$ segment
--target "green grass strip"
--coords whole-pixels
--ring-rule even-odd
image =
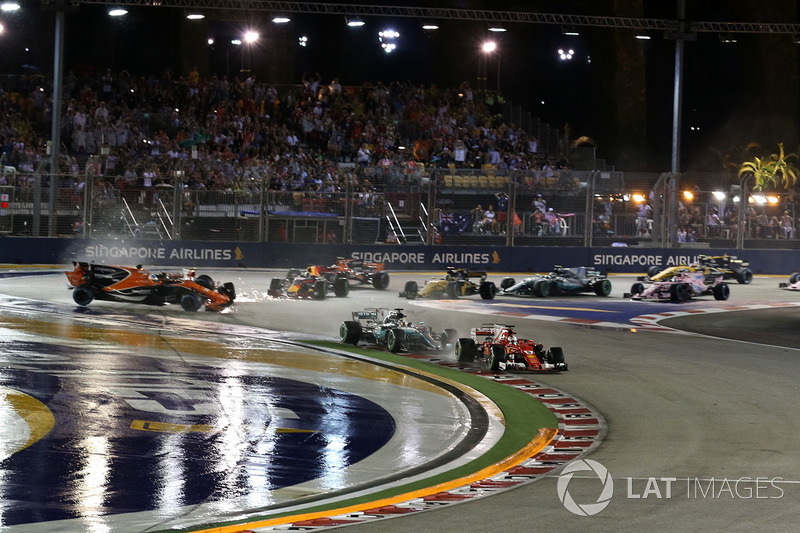
[[[415,491],[468,476],[497,463],[522,449],[532,441],[540,428],[557,428],[557,418],[552,412],[534,397],[513,387],[482,377],[432,363],[386,352],[367,349],[336,342],[311,340],[302,342],[324,348],[345,351],[383,361],[394,365],[407,367],[467,385],[491,399],[504,414],[506,421],[505,432],[496,444],[484,454],[467,464],[428,478],[403,485],[397,485],[365,496],[316,505],[302,510],[252,517],[246,522],[252,522],[355,506]],[[228,522],[181,530],[186,532],[233,525],[239,522]]]

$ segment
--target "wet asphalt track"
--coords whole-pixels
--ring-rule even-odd
[[[613,497],[607,508],[594,517],[579,517],[567,511],[559,500],[555,476],[479,501],[378,523],[353,526],[354,531],[473,531],[496,528],[516,530],[545,529],[566,531],[719,530],[793,530],[799,517],[800,465],[795,452],[800,416],[796,414],[798,362],[797,337],[793,320],[799,310],[793,306],[779,309],[737,310],[666,319],[665,325],[732,337],[739,341],[646,331],[629,322],[630,316],[686,310],[742,306],[749,303],[800,303],[800,295],[777,289],[778,278],[757,278],[751,286],[733,285],[730,302],[698,301],[682,305],[626,302],[619,297],[633,279],[615,276],[613,295],[598,308],[597,297],[495,300],[492,311],[510,314],[521,335],[535,338],[547,345],[562,345],[572,370],[562,375],[542,376],[537,380],[571,392],[593,404],[606,418],[609,427],[605,442],[590,457],[606,467],[614,481]],[[428,302],[403,302],[395,293],[406,279],[425,279],[418,275],[394,274],[389,292],[353,291],[348,299],[319,302],[264,302],[269,273],[231,271],[211,274],[223,281],[233,278],[242,297],[231,314],[196,316],[221,323],[242,324],[334,336],[343,317],[359,307],[404,305],[417,319],[464,332],[487,319],[480,302],[465,303],[468,311],[452,309],[453,302],[428,307]],[[44,275],[35,287],[21,280],[2,280],[1,292],[69,303],[69,295],[51,288],[65,285]],[[599,495],[597,477],[577,473],[568,486],[574,501],[594,502]],[[616,328],[579,327],[553,320],[553,316],[619,324]],[[723,480],[766,478],[770,483],[741,481],[741,490],[726,490]],[[99,308],[120,309],[119,304],[97,302]],[[669,498],[664,479],[675,478]],[[172,315],[174,310],[154,310],[156,314]],[[752,341],[783,345],[765,347]],[[126,311],[141,312],[138,308],[123,306]]]

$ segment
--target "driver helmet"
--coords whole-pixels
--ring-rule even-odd
[[[404,321],[402,319],[406,317],[401,311],[395,311],[391,313],[390,313],[388,317],[387,316],[388,320],[396,321],[404,325]]]
[[[508,338],[508,343],[511,344],[516,344],[518,341],[517,336],[512,333]]]

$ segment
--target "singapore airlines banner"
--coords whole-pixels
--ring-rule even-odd
[[[516,247],[495,246],[349,245],[298,243],[245,243],[206,241],[100,240],[7,237],[0,239],[0,264],[15,264],[67,265],[73,261],[128,265],[263,268],[299,268],[314,264],[329,265],[340,257],[385,263],[387,270],[424,270],[443,271],[447,266],[462,267],[491,272],[548,272],[556,265],[568,266],[589,266],[608,273],[643,273],[653,266],[662,268],[695,262],[699,255],[734,255],[749,261],[754,274],[789,274],[800,270],[800,250],[671,249],[649,248]]]

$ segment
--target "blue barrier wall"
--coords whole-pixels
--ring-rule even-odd
[[[275,268],[303,267],[313,264],[332,264],[337,257],[351,257],[386,263],[387,270],[442,270],[449,265],[498,272],[549,272],[554,265],[573,266],[593,266],[602,271],[614,273],[643,273],[652,265],[663,267],[694,262],[699,254],[713,255],[730,254],[749,260],[755,274],[788,274],[800,270],[800,250],[673,249],[645,248],[524,247],[460,246],[327,245],[319,244],[209,242],[199,241],[116,240],[111,241],[47,238],[6,237],[0,240],[0,264],[68,264],[74,260],[126,265],[165,266]]]

